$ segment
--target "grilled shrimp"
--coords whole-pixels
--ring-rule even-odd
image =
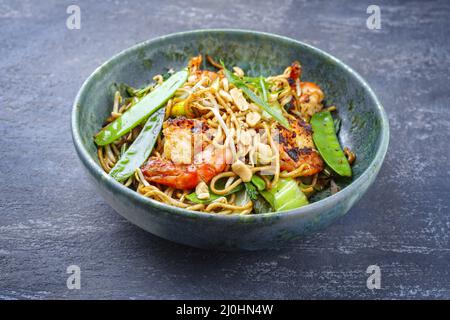
[[[223,167],[217,167],[211,164],[205,163],[186,165],[175,165],[171,160],[154,157],[151,157],[142,169],[144,176],[147,181],[162,184],[176,189],[187,190],[193,189],[202,181],[207,183],[216,175],[225,169],[226,163]]]
[[[188,64],[190,72],[190,81],[194,81],[203,77],[206,77],[213,81],[219,76],[218,73],[212,71],[206,70],[201,70],[200,68],[202,61],[202,57],[203,56],[199,55],[198,56],[191,58]]]
[[[301,119],[291,120],[290,119],[291,131],[281,126],[278,126],[279,134],[280,168],[282,170],[292,171],[298,168],[303,164],[307,164],[309,166],[303,171],[303,175],[308,176],[313,175],[323,170],[324,164],[319,154],[316,150],[312,138],[312,130],[310,125]]]
[[[301,92],[301,96],[299,97],[300,109],[301,113],[304,118],[308,119],[314,114],[321,111],[323,107],[322,102],[324,98],[324,94],[320,87],[315,84],[311,82],[300,82]]]
[[[322,102],[324,98],[324,94],[320,87],[315,84],[316,83],[308,82],[301,82],[300,85],[302,93],[300,97],[300,102],[307,102],[312,101],[316,103],[320,103]]]
[[[300,79],[302,71],[300,63],[298,61],[294,61],[291,65],[290,67],[289,80],[291,87],[295,87],[295,82]]]
[[[173,119],[169,119],[163,124],[164,144],[163,158],[154,157],[150,157],[146,164],[141,168],[146,181],[157,183],[178,189],[187,190],[195,188],[199,182],[203,181],[207,183],[216,175],[224,171],[231,160],[231,153],[226,149],[216,149],[210,142],[208,135],[208,127],[202,120],[187,119],[183,117]]]
[[[300,109],[301,113],[304,118],[308,119],[315,113],[321,111],[323,107],[322,102],[324,98],[324,94],[320,87],[314,83],[310,82],[304,82],[300,81],[302,70],[300,63],[295,61],[291,64],[290,69],[288,80],[292,89],[296,92],[299,97],[298,101],[300,105]]]

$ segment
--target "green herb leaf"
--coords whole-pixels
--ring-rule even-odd
[[[281,111],[271,107],[268,103],[258,96],[246,85],[244,81],[229,71],[224,65],[222,61],[223,69],[224,73],[230,83],[232,83],[238,88],[242,90],[248,97],[251,100],[265,111],[271,116],[278,122],[286,128],[289,129],[291,128],[288,121],[284,116]],[[261,82],[259,77],[257,81]]]

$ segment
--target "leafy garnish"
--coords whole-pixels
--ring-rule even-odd
[[[280,110],[273,108],[262,98],[255,94],[248,86],[243,79],[241,79],[229,71],[225,66],[221,60],[223,68],[224,73],[230,83],[234,84],[238,88],[242,90],[248,97],[251,100],[265,111],[271,116],[278,122],[286,128],[289,129],[291,128],[288,121],[284,116]],[[260,78],[256,78],[260,81],[261,83]]]

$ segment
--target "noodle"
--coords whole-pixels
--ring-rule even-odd
[[[215,183],[216,185],[217,181],[223,178],[228,177],[236,177],[235,173],[231,171],[227,172],[224,172],[217,175],[211,180],[210,187],[213,192],[219,195],[224,195],[230,192],[235,188],[242,183],[242,179],[239,178],[228,186],[223,189],[217,189]]]
[[[294,178],[299,177],[304,175],[304,172],[308,170],[309,169],[309,165],[307,164],[302,164],[300,167],[290,172],[283,172],[279,175],[283,178]]]
[[[201,120],[207,131],[195,131],[194,136],[200,136],[202,145],[211,146],[213,152],[209,155],[213,160],[221,154],[225,159],[231,153],[233,163],[239,160],[244,162],[251,175],[258,175],[270,191],[282,179],[296,179],[303,191],[309,195],[318,186],[328,184],[330,179],[319,172],[311,173],[313,168],[308,162],[300,163],[293,168],[285,170],[286,154],[277,134],[278,123],[274,119],[263,112],[260,107],[246,99],[249,106],[244,108],[235,101],[236,86],[228,81],[220,64],[206,54],[207,62],[219,69],[218,73],[199,69],[201,58],[196,56],[189,62],[190,74],[186,83],[175,92],[165,105],[164,125],[170,126],[169,122],[181,112],[188,119],[196,119]],[[242,175],[238,175],[231,163],[224,163],[219,171],[206,183],[210,193],[216,196],[209,201],[197,203],[190,201],[193,188],[179,189],[165,181],[151,182],[143,169],[137,168],[134,174],[122,182],[125,186],[133,189],[145,197],[170,205],[189,210],[225,215],[234,214],[253,214],[254,200],[249,199],[245,204],[238,202],[237,187],[244,192]],[[265,78],[266,88],[261,79],[258,83],[249,83],[248,87],[258,95],[258,85],[264,88],[263,95],[269,103],[279,105],[281,113],[290,121],[295,122],[300,118],[308,120],[312,114],[324,106],[315,98],[310,100],[306,93],[302,91],[302,84],[298,78],[293,81],[292,74],[295,66],[286,67],[282,74]],[[104,146],[98,146],[97,153],[100,165],[105,172],[109,173],[129,146],[133,143],[143,128],[142,124],[137,126],[128,133],[112,143]],[[107,120],[107,124],[118,118],[135,104],[146,94],[152,91],[164,82],[164,75],[156,75],[153,79],[155,83],[138,90],[131,90],[137,94],[124,98],[119,91],[115,92],[111,113]],[[166,158],[169,154],[166,149],[170,139],[164,133],[160,133],[149,157],[163,161],[171,161]],[[344,152],[351,164],[355,159],[355,154],[345,147]],[[239,67],[233,67],[235,76],[249,79]],[[304,185],[300,179],[306,175],[313,177],[310,185]],[[251,124],[247,118],[258,112],[260,120]],[[180,170],[184,170],[183,165],[179,165]],[[295,149],[302,146],[289,146]],[[171,165],[178,166],[174,160]],[[192,154],[193,160],[198,154]],[[334,106],[328,110],[335,110]]]

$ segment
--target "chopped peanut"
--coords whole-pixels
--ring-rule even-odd
[[[225,90],[220,90],[219,93],[219,95],[223,98],[228,102],[232,102],[233,100],[233,99],[228,92],[224,91]]]
[[[269,164],[272,160],[273,153],[271,148],[269,145],[262,143],[258,143],[257,148],[257,161],[262,164]]]
[[[238,160],[236,162],[232,164],[232,171],[241,178],[243,182],[248,182],[251,180],[252,176],[252,172],[250,168],[245,165],[242,161]]]
[[[241,131],[240,142],[245,146],[247,146],[251,144],[252,140],[252,134],[248,131]]]
[[[210,198],[209,188],[205,182],[201,181],[196,187],[195,191],[197,195],[197,198],[201,200],[205,200]]]
[[[230,94],[235,104],[236,104],[240,111],[244,111],[248,109],[249,107],[249,105],[242,93],[241,90],[240,90],[236,88],[232,88],[234,89],[230,90]]]
[[[233,67],[234,74],[239,77],[243,77],[244,76],[244,72],[240,67],[234,66],[236,67]]]
[[[253,111],[251,112],[249,112],[246,116],[246,123],[251,127],[252,127],[256,126],[261,119],[261,117],[260,113]]]
[[[226,91],[230,90],[229,89],[229,85],[228,80],[227,78],[223,78],[221,81],[221,87]]]

